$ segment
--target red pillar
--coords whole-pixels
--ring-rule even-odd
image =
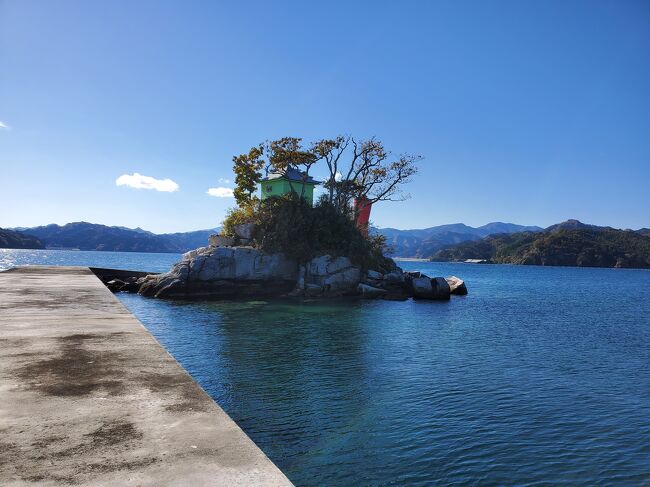
[[[371,209],[372,203],[366,198],[359,198],[354,200],[354,209],[357,216],[356,221],[357,226],[361,233],[367,236]]]

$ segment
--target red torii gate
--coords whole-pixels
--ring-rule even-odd
[[[366,198],[362,197],[354,200],[354,209],[356,216],[356,224],[361,233],[365,236],[368,236],[368,231],[370,215],[372,203]]]

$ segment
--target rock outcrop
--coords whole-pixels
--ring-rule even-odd
[[[287,258],[284,253],[267,254],[251,247],[213,247],[209,246],[186,253],[181,261],[174,265],[168,273],[144,277],[140,286],[139,293],[146,296],[188,298],[209,298],[263,296],[276,296],[288,293],[295,285],[298,273],[298,267],[295,261]]]
[[[302,266],[282,253],[268,254],[249,246],[229,246],[228,237],[210,236],[211,245],[190,251],[166,273],[139,277],[136,282],[123,276],[110,276],[109,288],[116,291],[138,292],[144,296],[192,299],[206,299],[286,296],[312,298],[348,296],[356,296],[371,299],[403,300],[412,297],[423,299],[449,299],[451,293],[460,294],[466,289],[462,280],[452,276],[446,280],[441,277],[431,278],[418,272],[404,272],[396,266],[392,271],[384,274],[374,269],[363,271],[346,257],[326,255],[315,257]],[[244,240],[249,229],[238,229],[235,239]]]
[[[244,224],[234,225],[234,231],[237,237],[242,239],[251,240],[253,236],[255,229],[255,223],[246,223]]]
[[[229,247],[235,245],[235,239],[232,237],[228,237],[223,235],[217,234],[211,234],[208,239],[209,245],[215,247]]]
[[[316,286],[320,287],[322,295],[331,297],[344,295],[355,294],[358,285],[361,279],[361,269],[353,264],[347,257],[340,257],[334,258],[329,255],[323,255],[313,259],[306,264],[304,278],[305,286],[311,286],[312,291]]]

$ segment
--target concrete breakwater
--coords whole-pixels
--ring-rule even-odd
[[[228,486],[247,485],[286,486],[292,484],[285,476],[128,311],[88,268],[34,266],[0,272],[0,485],[165,485]]]

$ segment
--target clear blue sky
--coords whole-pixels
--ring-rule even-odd
[[[650,226],[650,1],[477,1],[364,2],[62,1],[0,0],[0,227],[84,221],[144,228],[161,232],[215,227],[234,200],[207,195],[208,188],[230,187],[231,157],[259,142],[286,135],[313,139],[347,133],[360,137],[378,136],[394,153],[410,152],[424,155],[420,174],[408,189],[412,196],[408,202],[383,204],[373,209],[372,219],[377,225],[411,229],[458,221],[477,226],[494,220],[545,226],[570,218],[622,228]],[[179,188],[172,192],[115,185],[118,176],[136,173],[161,180],[171,179]]]

